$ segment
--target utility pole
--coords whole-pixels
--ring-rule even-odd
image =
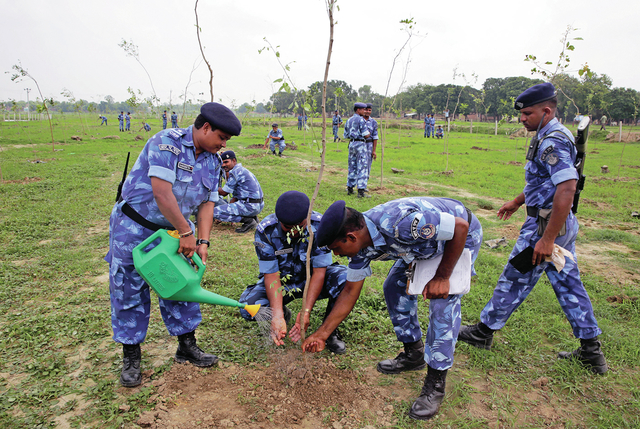
[[[30,118],[30,111],[29,96],[29,92],[32,90],[29,88],[25,88],[25,90],[27,93],[27,119],[29,122]]]

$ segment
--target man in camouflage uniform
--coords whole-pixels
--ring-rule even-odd
[[[358,192],[358,197],[362,198],[366,196],[365,191],[367,187],[368,173],[367,148],[365,141],[371,134],[363,117],[366,104],[358,102],[354,104],[354,114],[346,122],[344,130],[344,138],[349,140],[348,170],[347,191],[347,195],[352,195],[354,192],[354,186],[357,186]]]
[[[377,366],[378,371],[387,374],[397,374],[405,371],[420,370],[428,365],[428,371],[421,394],[412,405],[410,412],[412,418],[425,420],[435,416],[444,397],[447,370],[452,366],[457,334],[461,323],[460,304],[462,295],[450,295],[449,279],[457,262],[465,248],[470,251],[472,261],[476,260],[482,240],[482,228],[477,218],[459,201],[443,198],[415,197],[395,200],[379,205],[364,213],[345,207],[344,201],[337,201],[327,209],[319,226],[317,235],[318,245],[328,247],[337,255],[350,257],[344,293],[336,303],[334,310],[316,332],[307,338],[303,344],[303,350],[312,352],[322,350],[326,336],[353,308],[362,288],[365,278],[372,274],[370,263],[375,260],[396,260],[383,285],[386,304],[398,340],[404,344],[404,350],[396,358],[382,361]],[[429,310],[430,321],[427,333],[427,348],[423,345],[422,334],[417,314],[418,297],[407,293],[407,268],[415,259],[431,259],[439,255],[443,255],[434,278],[427,283],[422,294],[425,299],[430,299]],[[472,264],[469,276],[476,275]]]
[[[272,123],[272,129],[269,134],[265,142],[265,149],[268,142],[269,144],[269,148],[274,155],[276,155],[275,148],[277,144],[279,151],[277,155],[281,157],[283,152],[286,147],[285,139],[284,139],[282,130],[279,128],[277,123]]]
[[[173,111],[171,117],[171,124],[172,128],[178,128],[178,116],[175,111]]]
[[[118,116],[119,126],[119,131],[124,131],[124,113],[122,110]]]
[[[222,161],[222,168],[226,173],[226,182],[224,186],[218,188],[218,194],[223,197],[233,193],[233,196],[228,204],[219,204],[215,207],[213,215],[214,219],[224,222],[241,222],[244,224],[235,230],[238,233],[245,233],[257,226],[257,216],[262,210],[264,206],[263,193],[259,183],[255,176],[239,162],[238,164],[234,151],[226,151],[221,155]]]
[[[373,118],[371,118],[372,107],[372,103],[367,103],[364,112],[363,116],[366,122],[367,127],[370,131],[370,135],[365,139],[367,151],[367,159],[368,163],[367,168],[367,182],[370,175],[371,168],[372,162],[377,157],[376,153],[376,149],[378,141],[378,125],[377,121]]]
[[[248,305],[258,304],[272,309],[271,336],[276,345],[283,345],[287,330],[287,323],[291,316],[291,311],[285,305],[293,300],[302,297],[306,282],[306,266],[308,241],[307,218],[309,207],[309,199],[303,192],[289,191],[282,194],[276,202],[275,213],[264,218],[257,227],[254,244],[259,263],[259,283],[247,287],[238,301]],[[291,339],[296,343],[300,338],[301,331],[307,331],[310,314],[317,299],[328,299],[325,317],[329,314],[346,281],[346,266],[333,264],[330,250],[320,249],[314,241],[311,252],[311,262],[312,270],[307,300],[303,305],[289,334]],[[327,349],[338,354],[345,353],[346,347],[339,335],[337,324],[326,340]],[[311,216],[311,227],[315,232],[321,220],[321,214],[314,211]],[[247,311],[241,310],[242,316],[247,320],[254,320]]]
[[[572,327],[574,336],[580,339],[581,347],[571,352],[559,352],[559,358],[577,360],[595,373],[605,373],[608,368],[597,337],[601,332],[596,321],[590,299],[580,278],[575,249],[575,241],[579,227],[572,208],[578,175],[574,166],[577,152],[571,132],[555,119],[557,101],[555,89],[549,82],[530,87],[516,99],[515,109],[520,111],[522,123],[528,131],[536,131],[527,156],[528,162],[525,168],[525,178],[526,184],[522,193],[499,208],[498,217],[506,221],[525,203],[528,215],[512,252],[510,259],[529,247],[533,248],[531,264],[535,266],[524,275],[511,264],[505,265],[492,297],[481,313],[479,324],[461,327],[458,339],[480,348],[491,349],[494,331],[503,327],[511,315],[527,297],[545,271],[561,306]],[[554,243],[572,253],[574,260],[566,258],[564,268],[559,273],[553,264],[544,259],[553,253]]]
[[[167,128],[167,112],[165,109],[162,115],[163,130]]]
[[[215,201],[219,198],[217,193],[220,170],[220,159],[216,152],[226,145],[227,140],[241,131],[240,123],[231,110],[217,103],[206,103],[192,126],[185,129],[163,130],[149,139],[122,186],[122,192],[113,208],[110,219],[109,251],[105,259],[110,265],[109,273],[111,306],[111,321],[114,341],[123,344],[123,366],[120,381],[124,387],[138,386],[142,380],[140,367],[141,357],[140,345],[146,337],[150,314],[150,289],[134,268],[132,249],[159,229],[176,229],[180,235],[179,252],[190,258],[196,251],[206,264]],[[218,357],[203,352],[196,344],[194,332],[201,320],[199,304],[159,299],[160,311],[169,335],[178,336],[179,345],[175,357],[178,362],[188,361],[197,366],[212,366],[218,361]],[[188,217],[197,213],[198,228],[196,241],[195,227]]]
[[[334,142],[339,141],[338,130],[341,123],[342,125],[342,120],[340,115],[339,114],[338,110],[336,110],[332,119],[333,132],[334,138]]]

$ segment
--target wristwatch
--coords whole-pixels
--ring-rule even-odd
[[[208,240],[202,239],[197,239],[196,242],[197,245],[206,244],[208,248],[210,246],[210,242]]]

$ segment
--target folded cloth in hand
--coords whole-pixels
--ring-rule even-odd
[[[552,254],[546,257],[545,261],[553,263],[557,271],[561,272],[565,265],[566,261],[565,257],[569,258],[575,262],[575,260],[571,252],[561,247],[554,243],[554,248]]]

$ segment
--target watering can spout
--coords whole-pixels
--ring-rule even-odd
[[[244,306],[244,310],[248,312],[252,317],[255,317],[259,310],[261,306],[261,304],[257,304],[253,305],[246,305]]]

